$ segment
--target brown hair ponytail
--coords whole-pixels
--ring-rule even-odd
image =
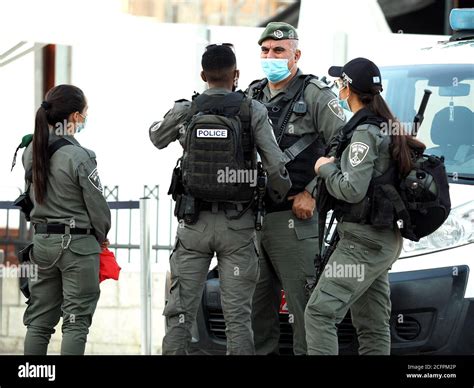
[[[49,134],[49,130],[47,118],[47,112],[43,106],[38,109],[36,114],[35,125],[35,129],[33,139],[33,153],[32,176],[34,187],[35,199],[39,204],[43,203],[46,195],[46,189],[47,177],[49,170],[48,146]]]
[[[349,86],[351,92],[353,92],[358,96],[360,100],[369,110],[389,123],[391,130],[391,157],[397,162],[400,174],[406,176],[413,167],[413,156],[415,151],[421,153],[425,150],[426,146],[420,141],[413,136],[407,133],[405,129],[394,115],[381,95],[380,96],[381,86],[373,86],[373,93],[362,93]],[[392,130],[396,127],[397,131]]]

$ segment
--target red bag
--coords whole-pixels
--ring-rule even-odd
[[[104,248],[101,253],[100,256],[99,282],[102,282],[103,280],[110,279],[119,280],[119,274],[121,269],[118,264],[115,257],[113,252],[111,252],[108,248]]]

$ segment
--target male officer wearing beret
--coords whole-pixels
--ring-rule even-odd
[[[277,141],[287,158],[287,169],[290,174],[292,185],[285,202],[277,204],[267,197],[266,206],[267,214],[260,238],[260,277],[253,299],[252,323],[257,354],[277,354],[279,350],[279,313],[281,290],[285,291],[289,314],[289,320],[293,329],[293,349],[295,354],[306,354],[306,347],[304,323],[304,312],[315,277],[314,259],[318,249],[318,221],[315,211],[315,201],[312,196],[317,183],[313,167],[318,157],[324,155],[325,145],[345,122],[345,117],[336,97],[327,85],[312,75],[304,74],[297,66],[302,53],[298,48],[298,35],[296,29],[287,23],[273,22],[268,24],[258,41],[261,48],[261,62],[266,78],[252,82],[247,91],[249,95],[261,102],[267,107]]]

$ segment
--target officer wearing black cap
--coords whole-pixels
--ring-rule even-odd
[[[410,153],[413,148],[424,149],[424,145],[412,137],[399,131],[400,125],[381,96],[382,80],[378,67],[370,60],[363,58],[355,58],[342,67],[332,66],[328,73],[337,79],[340,101],[355,114],[342,129],[330,157],[320,157],[315,165],[315,171],[324,182],[328,192],[335,202],[334,211],[338,222],[337,227],[340,239],[334,252],[331,256],[309,301],[305,313],[305,322],[308,354],[338,354],[338,346],[336,326],[351,308],[352,321],[357,331],[360,354],[390,354],[390,337],[389,322],[391,307],[389,293],[388,270],[401,254],[402,239],[398,226],[391,224],[380,226],[376,221],[388,199],[379,193],[379,188],[385,183],[395,184],[396,174],[405,175],[412,167]],[[387,125],[389,129],[392,123],[397,131],[380,131]]]
[[[267,78],[251,83],[248,93],[266,106],[278,144],[287,157],[287,167],[293,184],[285,200],[281,205],[267,199],[266,204],[267,217],[260,238],[261,255],[260,260],[261,274],[253,300],[252,320],[257,354],[278,353],[280,332],[279,311],[282,287],[285,291],[290,321],[293,331],[293,349],[295,354],[306,354],[304,324],[304,311],[309,295],[308,289],[314,285],[315,279],[314,258],[318,248],[318,221],[315,211],[315,201],[312,196],[316,183],[313,167],[318,157],[324,155],[325,143],[334,136],[345,121],[345,117],[336,97],[327,84],[312,75],[304,74],[297,66],[302,53],[298,46],[298,33],[292,25],[281,22],[273,22],[268,24],[258,40],[261,50],[261,66]]]
[[[330,67],[328,72],[330,76],[339,78],[351,86],[353,90],[359,91],[359,92],[371,94],[373,89],[376,88],[382,90],[381,75],[377,66],[371,61],[364,58],[355,58],[342,67],[334,66]],[[350,110],[350,106],[343,102],[344,108]],[[342,100],[347,102],[347,98]]]

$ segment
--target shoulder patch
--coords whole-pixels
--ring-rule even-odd
[[[153,132],[157,131],[161,125],[162,123],[162,121],[157,121],[159,122],[154,122],[150,128],[150,131]]]
[[[335,98],[335,99],[330,100],[327,105],[333,114],[343,121],[345,121],[346,118],[343,110],[339,104],[338,99]]]
[[[88,178],[90,182],[97,190],[103,194],[103,189],[98,173],[97,168],[95,168],[88,177]]]
[[[349,161],[352,167],[356,167],[358,165],[364,160],[368,153],[370,147],[366,144],[361,142],[355,142],[350,145],[349,157]]]

